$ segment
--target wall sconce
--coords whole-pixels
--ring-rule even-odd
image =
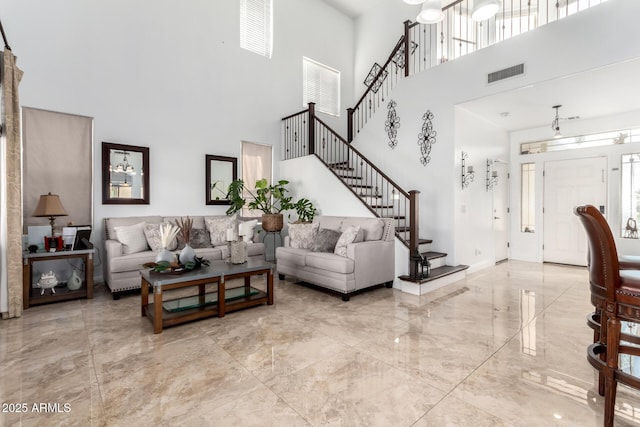
[[[468,157],[468,153],[462,151],[461,158],[462,169],[461,173],[462,181],[462,189],[467,188],[471,182],[473,182],[475,176],[475,172],[472,165],[465,168],[466,164],[466,160]]]
[[[494,170],[492,170],[492,166],[494,162],[493,160],[487,159],[486,166],[486,191],[488,191],[498,184],[498,172]]]

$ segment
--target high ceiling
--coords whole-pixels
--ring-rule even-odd
[[[640,94],[640,58],[582,73],[532,85],[516,90],[502,93],[467,102],[459,106],[508,131],[513,131],[550,125],[555,113],[554,105],[561,105],[560,116],[565,118],[578,116],[582,119],[613,115],[629,111],[640,110],[640,98],[634,94]],[[385,2],[396,2],[400,4],[403,0],[321,0],[354,19]],[[442,4],[449,4],[448,0]]]

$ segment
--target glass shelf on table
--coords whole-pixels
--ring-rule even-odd
[[[217,304],[218,300],[218,292],[212,292],[202,295],[204,296],[196,295],[165,301],[162,303],[163,309],[169,312],[176,312],[198,308],[211,305]],[[245,287],[229,288],[225,292],[225,302],[230,302],[255,295],[256,295],[262,291],[251,287],[247,293]]]

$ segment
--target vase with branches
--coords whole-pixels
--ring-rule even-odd
[[[190,242],[191,235],[193,227],[193,219],[187,216],[186,218],[179,218],[175,220],[175,224],[178,230],[178,233],[181,239],[185,242],[185,246],[181,251],[179,256],[180,264],[185,265],[189,262],[194,262],[196,255],[195,250],[191,247]]]

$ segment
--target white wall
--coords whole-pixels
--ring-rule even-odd
[[[473,156],[495,144],[497,150],[507,149],[508,141],[506,135],[496,143],[491,136],[495,131],[487,127],[483,137],[467,141],[459,140],[458,126],[465,126],[465,120],[459,122],[454,107],[466,101],[615,63],[640,56],[640,44],[628,42],[637,39],[635,28],[637,18],[640,14],[640,2],[632,0],[614,0],[450,62],[443,64],[401,81],[388,98],[397,101],[397,112],[401,119],[401,126],[398,133],[398,146],[393,150],[387,146],[384,125],[387,109],[382,107],[357,136],[353,144],[405,190],[416,189],[420,191],[421,237],[433,238],[434,249],[449,253],[449,263],[480,262],[484,260],[469,260],[465,249],[458,250],[464,240],[480,241],[485,228],[466,225],[467,219],[457,214],[458,204],[456,195],[460,184],[459,163],[460,149],[467,151]],[[420,165],[419,158],[418,135],[422,125],[422,116],[427,109],[435,114],[433,125],[438,134],[431,154],[432,160],[427,166]],[[486,74],[522,62],[526,63],[526,74],[491,85],[486,84]],[[377,25],[364,26],[365,19],[361,18],[357,29],[356,64],[360,63],[361,44],[376,37]],[[388,3],[386,11],[393,17],[395,3]],[[471,234],[459,239],[458,234],[470,228]],[[385,16],[385,10],[375,10],[375,17]],[[386,53],[380,52],[380,57],[387,55],[391,48],[384,46]],[[512,192],[510,199],[516,201]]]
[[[309,57],[341,71],[342,109],[346,108],[353,97],[353,56],[354,22],[323,2],[316,0],[274,0],[274,48],[271,60],[239,48],[239,2],[194,0],[100,1],[70,0],[0,0],[2,20],[9,42],[24,74],[20,89],[21,105],[94,117],[94,187],[95,199],[93,240],[98,241],[102,234],[102,217],[159,214],[221,214],[225,207],[204,205],[205,154],[240,157],[240,140],[274,145],[274,174],[278,177],[280,153],[280,118],[302,109],[302,55]],[[150,147],[151,188],[149,206],[101,205],[101,141]],[[344,114],[339,118],[321,117],[343,133],[347,122]]]
[[[621,179],[621,154],[640,153],[640,146],[636,143],[631,143],[601,147],[523,155],[520,154],[520,144],[524,142],[539,141],[549,137],[549,126],[515,132],[511,132],[511,193],[514,201],[511,205],[512,211],[511,234],[511,258],[526,261],[543,262],[543,235],[544,231],[543,212],[543,171],[545,162],[550,161],[580,158],[607,157],[608,173],[607,180],[608,188],[607,219],[616,240],[617,249],[620,254],[640,254],[640,242],[636,239],[622,239],[620,229],[621,222],[620,203]],[[584,119],[562,123],[563,136],[575,136],[607,131],[640,127],[640,110],[627,113],[588,120]],[[535,213],[536,233],[520,233],[520,187],[521,183],[520,164],[534,162],[536,169],[535,187],[536,209]]]

